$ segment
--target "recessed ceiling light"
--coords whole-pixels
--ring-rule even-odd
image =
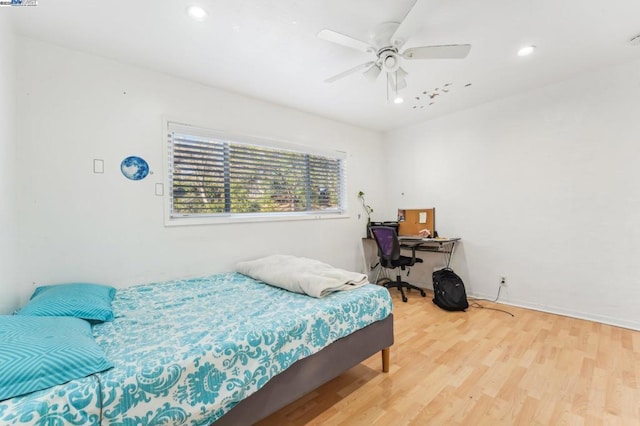
[[[534,52],[534,51],[536,47],[534,45],[531,45],[523,47],[517,52],[518,56],[525,56],[529,55]]]
[[[404,102],[403,98],[399,96],[398,96],[394,98],[393,102],[396,104],[400,104]]]
[[[208,15],[206,11],[202,8],[198,6],[190,6],[187,10],[188,15],[193,19],[197,21],[203,21],[207,16]]]

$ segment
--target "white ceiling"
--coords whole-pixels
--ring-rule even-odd
[[[366,41],[377,24],[387,21],[400,21],[411,7],[412,0],[49,0],[39,0],[39,6],[4,8],[0,12],[11,13],[17,33],[56,44],[156,70],[194,81],[378,131],[390,130],[555,82],[579,73],[640,58],[640,46],[632,46],[628,41],[640,33],[640,0],[419,0],[410,15],[417,28],[404,47],[445,44],[473,44],[469,57],[461,60],[423,60],[403,61],[408,87],[400,92],[407,101],[399,106],[387,101],[386,82],[382,75],[373,84],[357,73],[330,84],[325,79],[369,60],[374,56],[316,38],[317,32],[326,28]],[[210,15],[202,23],[187,17],[186,8],[194,4],[202,6]],[[424,100],[423,92],[432,92],[450,82],[449,92],[436,97],[433,105]],[[517,57],[517,49],[528,44],[537,45],[536,53],[528,57]]]

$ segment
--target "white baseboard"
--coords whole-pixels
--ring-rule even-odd
[[[579,311],[575,311],[557,307],[545,305],[541,305],[518,301],[498,299],[497,303],[517,307],[534,310],[547,313],[565,316],[585,320],[592,321],[608,325],[620,327],[638,331],[640,331],[640,322],[634,321],[628,321],[617,318],[613,318],[605,316],[592,314]],[[496,295],[490,296],[475,294],[468,294],[468,297],[492,301],[495,299]]]

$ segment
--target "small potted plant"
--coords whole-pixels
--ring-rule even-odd
[[[370,218],[372,211],[373,213],[373,208],[369,205],[366,203],[365,194],[363,191],[359,191],[358,196],[362,204],[364,210],[367,216],[367,224],[366,233],[367,237],[370,237],[370,228],[371,222]]]

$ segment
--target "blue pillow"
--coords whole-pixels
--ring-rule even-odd
[[[82,283],[73,283],[37,287],[27,304],[16,313],[20,315],[41,316],[71,316],[92,321],[110,321],[114,319],[111,303],[115,295],[116,289],[106,285]]]
[[[0,400],[2,400],[58,385],[102,371],[112,367],[92,335],[91,326],[87,321],[71,317],[35,317],[2,315],[0,321]]]

